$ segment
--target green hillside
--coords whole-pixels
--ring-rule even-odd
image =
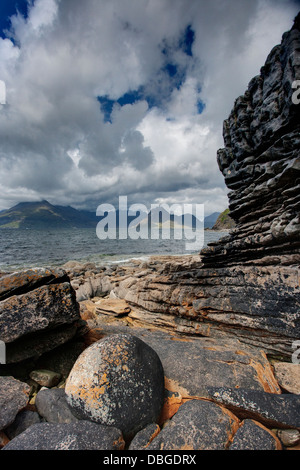
[[[94,214],[87,211],[79,211],[71,207],[55,206],[46,201],[42,201],[40,202],[30,202],[20,203],[10,209],[0,212],[0,228],[21,229],[44,229],[81,228],[96,227],[96,217]]]
[[[222,212],[218,217],[217,220],[212,229],[215,230],[226,230],[231,229],[235,227],[235,223],[233,219],[230,217],[229,213],[230,213],[228,208]]]

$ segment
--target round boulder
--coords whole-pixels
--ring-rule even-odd
[[[115,334],[100,340],[88,347],[78,358],[73,367],[67,380],[65,390],[68,402],[78,418],[91,421],[120,429],[125,437],[130,437],[148,424],[156,421],[160,415],[164,398],[164,371],[160,360],[156,352],[148,345],[137,337],[127,334]]]

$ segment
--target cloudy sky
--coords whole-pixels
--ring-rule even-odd
[[[251,78],[258,74],[270,50],[281,41],[282,34],[292,26],[293,20],[300,8],[300,0],[28,0],[0,0],[0,79],[6,86],[6,101],[0,107],[0,209],[8,208],[19,202],[46,199],[52,203],[94,210],[100,204],[106,202],[117,204],[119,195],[127,195],[129,203],[192,203],[205,204],[205,214],[223,210],[227,205],[227,191],[216,161],[217,150],[223,146],[222,125],[232,108],[235,98],[244,93]]]

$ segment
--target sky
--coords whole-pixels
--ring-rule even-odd
[[[156,204],[204,204],[206,215],[224,210],[228,206],[227,189],[217,163],[217,150],[224,146],[222,133],[223,123],[230,113],[237,97],[244,94],[250,80],[259,73],[271,49],[281,41],[282,34],[291,28],[294,18],[300,9],[300,0],[165,0],[0,0],[0,113],[0,211],[23,201],[47,200],[53,204],[66,205],[93,211],[102,203],[118,204],[119,196],[127,196],[129,203]]]

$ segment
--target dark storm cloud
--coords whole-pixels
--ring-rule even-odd
[[[216,151],[222,144],[222,123],[229,113],[235,98],[245,90],[250,79],[258,73],[270,49],[279,42],[284,31],[290,28],[297,9],[294,1],[248,0],[214,0],[210,2],[198,0],[112,0],[108,2],[98,0],[80,0],[35,0],[25,19],[21,14],[11,19],[12,27],[8,37],[0,38],[0,79],[6,83],[7,103],[0,106],[0,209],[22,200],[48,199],[54,203],[94,208],[102,202],[116,200],[119,195],[128,194],[138,202],[143,200],[205,203],[208,211],[222,209],[227,203],[226,190],[216,162]]]

